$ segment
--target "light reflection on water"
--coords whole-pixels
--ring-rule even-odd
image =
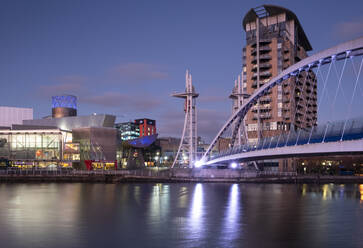
[[[205,230],[204,226],[203,211],[204,206],[203,205],[203,185],[199,182],[195,187],[193,194],[192,202],[191,204],[188,225],[188,230],[185,231],[189,234],[188,235],[187,239],[194,241],[192,242],[198,242],[197,244],[201,241],[203,241],[204,232]],[[196,245],[195,243],[193,244]]]
[[[233,184],[230,188],[228,203],[225,214],[224,224],[222,230],[222,237],[221,235],[222,240],[221,247],[231,247],[234,240],[238,238],[242,238],[243,234],[243,230],[240,225],[241,223],[240,219],[240,215],[243,212],[239,205],[240,199],[239,184]]]
[[[0,184],[0,235],[1,247],[168,247],[324,247],[359,247],[363,242],[363,185],[330,185],[228,184],[148,184]]]

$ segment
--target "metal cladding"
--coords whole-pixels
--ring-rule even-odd
[[[62,107],[52,108],[52,117],[55,118],[60,118],[64,117],[77,116],[77,110],[75,109]]]
[[[62,96],[53,96],[52,99],[52,117],[55,118],[59,118],[73,116],[77,116],[77,97],[72,95],[66,95]]]
[[[97,127],[109,127],[113,129],[116,117],[112,115],[98,114],[97,115],[79,116],[75,116],[60,118],[43,119],[31,120],[24,120],[23,123],[25,125],[34,126],[38,126],[57,127],[63,130],[68,130],[70,131],[76,128]]]

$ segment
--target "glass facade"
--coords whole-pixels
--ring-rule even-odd
[[[30,132],[18,131],[14,130],[12,131],[4,131],[0,132],[0,157],[1,157],[13,160],[60,160],[61,156],[62,146],[62,133],[56,130],[52,131],[42,132]]]
[[[126,122],[124,123],[119,123],[115,125],[118,130],[120,131],[122,140],[129,140],[139,138],[140,134],[140,131],[139,124],[138,124],[131,122]]]

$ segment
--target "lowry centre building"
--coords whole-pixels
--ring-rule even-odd
[[[33,119],[33,114],[32,109],[6,108],[0,114],[4,123],[0,128],[0,163],[2,166],[7,165],[23,168],[46,168],[52,166],[65,167],[69,167],[77,169],[116,169],[121,163],[117,157],[117,153],[122,149],[121,142],[121,137],[125,137],[124,131],[128,135],[127,131],[119,129],[120,125],[115,124],[116,117],[112,115],[102,114],[95,114],[84,116],[77,116],[77,99],[75,96],[67,95],[52,97],[52,115],[41,119]],[[134,122],[150,131],[148,132],[138,133],[136,138],[142,139],[150,134],[156,135],[155,121],[148,119],[139,119]]]
[[[2,127],[0,131],[0,160],[9,162],[13,166],[25,168],[55,166],[80,168],[113,168],[117,167],[116,159],[117,137],[117,130],[114,128],[115,116],[109,115],[99,115],[77,116],[77,100],[75,96],[68,95],[52,97],[52,115],[41,119],[23,119],[22,124],[14,124],[9,127]]]

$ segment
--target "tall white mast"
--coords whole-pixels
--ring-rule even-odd
[[[176,93],[171,96],[185,99],[184,109],[185,115],[184,126],[180,143],[179,147],[172,166],[173,167],[177,164],[181,165],[184,164],[188,164],[188,167],[192,168],[197,158],[197,126],[196,103],[196,99],[199,95],[195,90],[192,84],[192,76],[187,69],[185,79],[186,88],[184,93]]]

